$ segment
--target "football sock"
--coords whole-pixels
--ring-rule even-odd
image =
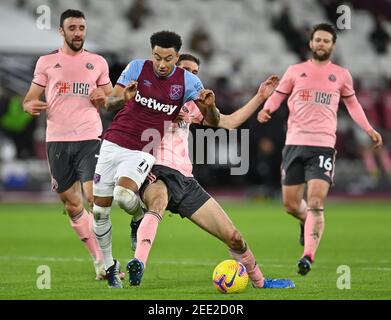
[[[312,263],[314,260],[315,254],[320,242],[324,229],[324,217],[323,213],[324,209],[322,208],[308,208],[308,215],[305,224],[304,235],[305,233],[305,243],[303,256],[309,256]]]
[[[88,213],[84,208],[80,213],[75,216],[70,218],[70,223],[72,227],[80,239],[84,244],[95,262],[101,261],[103,260],[103,256],[96,238],[94,233],[92,229],[93,219],[93,215]]]
[[[244,265],[251,280],[255,287],[259,287],[259,288],[263,287],[264,281],[264,277],[256,261],[255,260],[254,256],[250,249],[247,247],[246,251],[243,253],[241,253],[235,250],[231,249],[229,249],[232,258],[240,262]]]
[[[149,253],[156,235],[159,223],[162,219],[161,215],[153,211],[147,211],[138,229],[137,236],[137,245],[135,253],[135,257],[143,262],[145,267],[148,257]]]
[[[109,214],[111,207],[101,207],[94,204],[94,212],[95,218],[93,222],[93,229],[102,252],[105,268],[106,270],[114,264],[112,253],[112,226]]]
[[[364,150],[363,155],[363,162],[366,169],[368,173],[373,174],[374,174],[378,171],[376,162],[374,156],[373,151],[371,150]]]
[[[391,171],[391,161],[390,156],[386,148],[384,148],[380,150],[379,159],[381,163],[383,168],[386,172],[386,173],[390,173]]]

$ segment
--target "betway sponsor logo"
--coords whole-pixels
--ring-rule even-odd
[[[167,113],[167,115],[171,115],[178,107],[177,105],[171,105],[159,103],[156,99],[142,97],[139,92],[138,90],[135,97],[135,101],[144,106],[149,108]]]

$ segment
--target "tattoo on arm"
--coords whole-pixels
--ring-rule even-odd
[[[121,109],[124,105],[124,98],[122,97],[107,97],[106,104],[106,110],[109,111],[115,111]]]
[[[205,117],[205,119],[208,123],[209,124],[215,127],[217,127],[220,121],[220,114],[219,110],[215,107],[213,108],[208,108],[207,111],[207,117]]]

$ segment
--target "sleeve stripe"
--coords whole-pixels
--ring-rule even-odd
[[[104,86],[108,85],[111,81],[108,82],[104,84],[99,84],[96,86]]]
[[[281,94],[288,95],[290,94],[288,93],[286,93],[276,90],[275,91]]]
[[[355,93],[352,94],[347,96],[340,96],[343,98],[347,98],[351,97],[355,95]]]
[[[118,82],[115,84],[118,85],[124,88],[126,87],[126,86]]]
[[[33,81],[31,82],[41,87],[45,88],[47,87],[36,82]]]

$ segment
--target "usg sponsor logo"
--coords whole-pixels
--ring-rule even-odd
[[[138,90],[135,97],[135,101],[143,106],[166,113],[168,114],[166,115],[170,115],[179,107],[176,105],[171,105],[159,103],[156,99],[152,98],[146,98],[141,96]]]

